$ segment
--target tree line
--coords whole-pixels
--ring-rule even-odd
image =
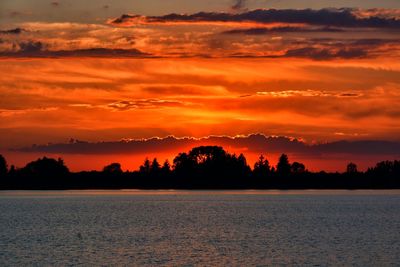
[[[272,166],[262,154],[251,169],[243,153],[239,155],[229,153],[219,146],[200,146],[192,149],[187,153],[179,153],[174,159],[172,164],[167,160],[161,164],[156,158],[150,160],[146,158],[137,171],[123,171],[120,163],[112,163],[104,167],[102,171],[94,171],[70,172],[63,160],[44,157],[29,163],[23,168],[8,167],[7,163],[4,157],[0,155],[0,190],[24,189],[127,189],[131,188],[142,189],[391,189],[400,188],[400,161],[383,161],[370,168],[365,172],[359,172],[355,163],[349,163],[344,173],[310,172],[301,162],[290,162],[286,154],[281,155],[276,166]]]

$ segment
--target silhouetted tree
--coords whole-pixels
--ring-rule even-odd
[[[396,161],[384,161],[377,163],[375,167],[371,168],[369,168],[367,172],[369,176],[384,177],[390,177],[388,176],[396,177],[400,177],[400,161],[394,160]]]
[[[171,166],[168,160],[164,160],[166,161],[164,162],[162,168],[161,166],[161,171],[163,174],[167,174],[170,173],[171,169]]]
[[[0,177],[5,177],[8,171],[7,166],[6,160],[1,154],[0,157]]]
[[[270,170],[271,172],[271,174],[275,174],[276,173],[276,169],[273,165]]]
[[[22,172],[26,175],[42,178],[48,178],[57,179],[58,177],[62,177],[68,174],[69,172],[68,168],[65,166],[64,162],[60,157],[56,160],[51,158],[44,157],[42,158],[37,160],[29,163],[22,169]]]
[[[269,164],[269,162],[262,154],[261,156],[260,154],[259,159],[254,165],[254,167],[253,172],[255,177],[264,177],[268,176],[271,172],[271,168]]]
[[[288,157],[286,154],[282,154],[279,159],[276,170],[278,175],[283,177],[287,177],[290,173],[291,169],[291,166],[289,162]]]
[[[87,172],[70,173],[62,159],[53,159],[44,157],[29,163],[23,169],[16,169],[13,165],[9,171],[6,179],[0,179],[0,190],[9,189],[79,189],[100,188],[109,189],[113,188],[172,189],[261,189],[340,189],[380,189],[385,188],[400,189],[400,161],[384,161],[377,163],[375,167],[369,168],[367,172],[358,172],[355,163],[348,163],[346,173],[308,172],[303,164],[298,162],[289,163],[288,157],[283,153],[279,159],[276,169],[270,166],[268,161],[262,154],[254,166],[253,175],[244,155],[237,155],[226,152],[222,147],[214,146],[202,146],[194,148],[187,153],[180,153],[174,158],[172,170],[167,159],[161,167],[156,158],[151,161],[147,158],[140,167],[138,172],[129,172],[123,173],[119,163],[113,163],[104,167],[102,172],[95,171]],[[7,171],[7,165],[4,157],[0,156],[0,175],[4,176]],[[248,179],[252,177],[271,177],[268,179]],[[291,175],[297,179],[290,179]]]
[[[121,164],[119,163],[111,163],[111,164],[106,166],[103,168],[103,172],[107,173],[116,174],[121,174],[123,172],[121,166]]]
[[[8,173],[10,177],[14,177],[15,176],[17,171],[14,165],[11,165]]]
[[[199,146],[201,147],[196,147],[192,149],[189,153],[189,157],[195,161],[198,165],[212,163],[221,162],[225,160],[227,155],[223,148],[218,146]]]
[[[231,163],[229,163],[233,166],[229,167],[232,171],[231,170],[231,175],[233,178],[245,180],[251,173],[251,169],[249,165],[247,163],[245,156],[241,153],[237,158],[237,159],[229,154],[227,154],[227,157]]]
[[[357,166],[356,164],[351,162],[351,164],[350,162],[347,166],[346,172],[349,174],[353,174],[358,173]]]
[[[247,161],[244,155],[242,153],[238,156],[237,160],[238,164],[243,167],[246,166],[248,166]]]
[[[242,154],[237,157],[226,152],[222,147],[216,146],[201,146],[193,148],[189,153],[180,153],[174,160],[174,172],[180,177],[184,177],[191,178],[189,177],[201,178],[204,183],[209,179],[209,183],[218,183],[218,181],[222,181],[230,178],[232,183],[237,183],[237,179],[240,177],[244,179],[246,177],[250,174],[251,170],[247,164],[246,159],[243,154]]]
[[[147,157],[142,165],[139,168],[139,172],[143,174],[149,174],[151,169],[151,164],[149,159]]]
[[[191,173],[189,172],[194,171],[195,162],[194,161],[187,153],[180,153],[174,158],[173,162],[173,166],[174,170],[178,175],[186,173]]]
[[[291,173],[294,174],[301,174],[305,172],[306,171],[305,166],[304,164],[297,162],[293,162],[291,166]]]
[[[156,174],[158,174],[159,173],[161,168],[160,169],[161,165],[158,162],[156,158],[154,158],[151,164],[150,168],[150,172],[155,175]]]

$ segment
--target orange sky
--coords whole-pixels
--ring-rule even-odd
[[[301,138],[310,143],[346,139],[365,139],[398,140],[399,126],[399,66],[398,62],[366,60],[318,62],[302,59],[115,59],[89,58],[65,58],[61,59],[4,59],[0,61],[1,73],[9,73],[0,77],[2,94],[0,120],[2,127],[0,134],[2,149],[20,147],[51,142],[67,142],[71,138],[90,141],[109,141],[127,138],[143,138],[172,135],[181,136],[236,135],[240,134],[263,133],[267,135],[280,135]],[[79,164],[69,163],[76,169],[98,168],[111,159],[121,161],[131,169],[138,165],[146,155],[86,157],[87,161],[82,164],[82,157],[73,157]],[[17,154],[10,153],[11,160],[19,164],[34,159],[37,155],[24,155],[22,162]],[[147,156],[156,156],[161,159],[171,158],[179,151],[174,151],[169,154],[165,152]],[[257,156],[246,152],[250,160]]]
[[[311,141],[360,138],[397,140],[398,134],[400,63],[389,61],[361,60],[318,62],[301,59],[114,59],[69,58],[65,59],[1,59],[0,71],[7,74],[0,77],[2,94],[0,119],[3,130],[1,145],[8,146],[28,145],[38,143],[66,141],[72,138],[87,140],[118,140],[124,138],[144,138],[170,135],[183,136],[232,135],[258,133],[299,137]]]
[[[396,25],[378,29],[373,25],[353,27],[346,25],[327,25],[312,21],[308,23],[278,21],[271,23],[261,23],[257,21],[237,21],[236,17],[227,22],[203,21],[159,21],[162,17],[135,19],[129,18],[122,23],[115,23],[115,17],[93,23],[28,21],[10,22],[7,28],[0,28],[0,151],[8,157],[10,162],[22,166],[29,155],[8,150],[38,144],[67,142],[71,138],[92,142],[120,140],[126,138],[142,138],[176,136],[202,137],[212,135],[236,136],[257,133],[298,138],[310,144],[340,140],[379,140],[400,141],[400,70],[398,29]],[[355,23],[369,16],[389,17],[397,21],[399,12],[380,10],[359,11],[353,11]],[[104,154],[83,164],[71,163],[74,169],[98,168],[105,160]],[[330,165],[311,159],[303,159],[315,168]],[[139,160],[129,165],[129,156],[125,155],[123,160],[133,169]],[[171,153],[159,153],[159,158],[172,158]]]

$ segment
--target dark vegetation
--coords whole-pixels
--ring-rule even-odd
[[[266,158],[262,154],[251,170],[243,154],[237,155],[228,153],[218,146],[201,146],[192,149],[190,152],[177,154],[171,165],[167,160],[162,165],[155,159],[151,160],[146,159],[137,172],[123,171],[119,163],[113,163],[104,167],[102,171],[79,172],[75,173],[70,172],[61,159],[42,158],[29,163],[24,167],[17,170],[14,166],[8,167],[5,158],[0,155],[0,189],[4,190],[25,189],[105,189],[205,189],[400,189],[400,161],[383,161],[364,172],[357,171],[357,164],[349,163],[344,173],[309,172],[303,164],[298,162],[291,163],[286,155],[282,154],[276,166],[271,166]]]

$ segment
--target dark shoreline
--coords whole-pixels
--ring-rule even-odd
[[[44,157],[29,163],[24,168],[7,167],[6,161],[0,154],[0,190],[78,190],[99,189],[106,190],[127,189],[150,190],[328,190],[337,189],[341,190],[372,189],[380,190],[385,189],[400,189],[400,161],[383,161],[363,172],[358,171],[356,164],[351,162],[347,165],[346,171],[342,173],[312,172],[308,171],[305,165],[299,162],[290,162],[286,154],[282,154],[276,166],[271,166],[266,158],[262,154],[252,169],[248,164],[244,155],[229,154],[222,147],[214,146],[202,146],[193,148],[189,153],[179,153],[174,159],[172,165],[167,160],[161,165],[155,157],[151,162],[148,157],[136,172],[123,171],[120,163],[112,163],[104,167],[103,171],[70,172],[62,159],[54,159]]]
[[[248,191],[287,191],[300,190],[305,191],[309,190],[316,191],[320,191],[341,190],[346,191],[369,190],[375,191],[384,190],[400,190],[400,186],[386,187],[388,186],[374,187],[239,187],[231,187],[227,186],[223,187],[156,187],[143,187],[119,187],[113,186],[109,187],[93,186],[82,187],[74,186],[62,186],[57,187],[43,186],[26,187],[22,186],[15,186],[11,187],[5,186],[1,186],[0,191],[67,191],[74,190],[79,191],[91,190],[114,191],[134,190],[143,191],[211,191]]]

